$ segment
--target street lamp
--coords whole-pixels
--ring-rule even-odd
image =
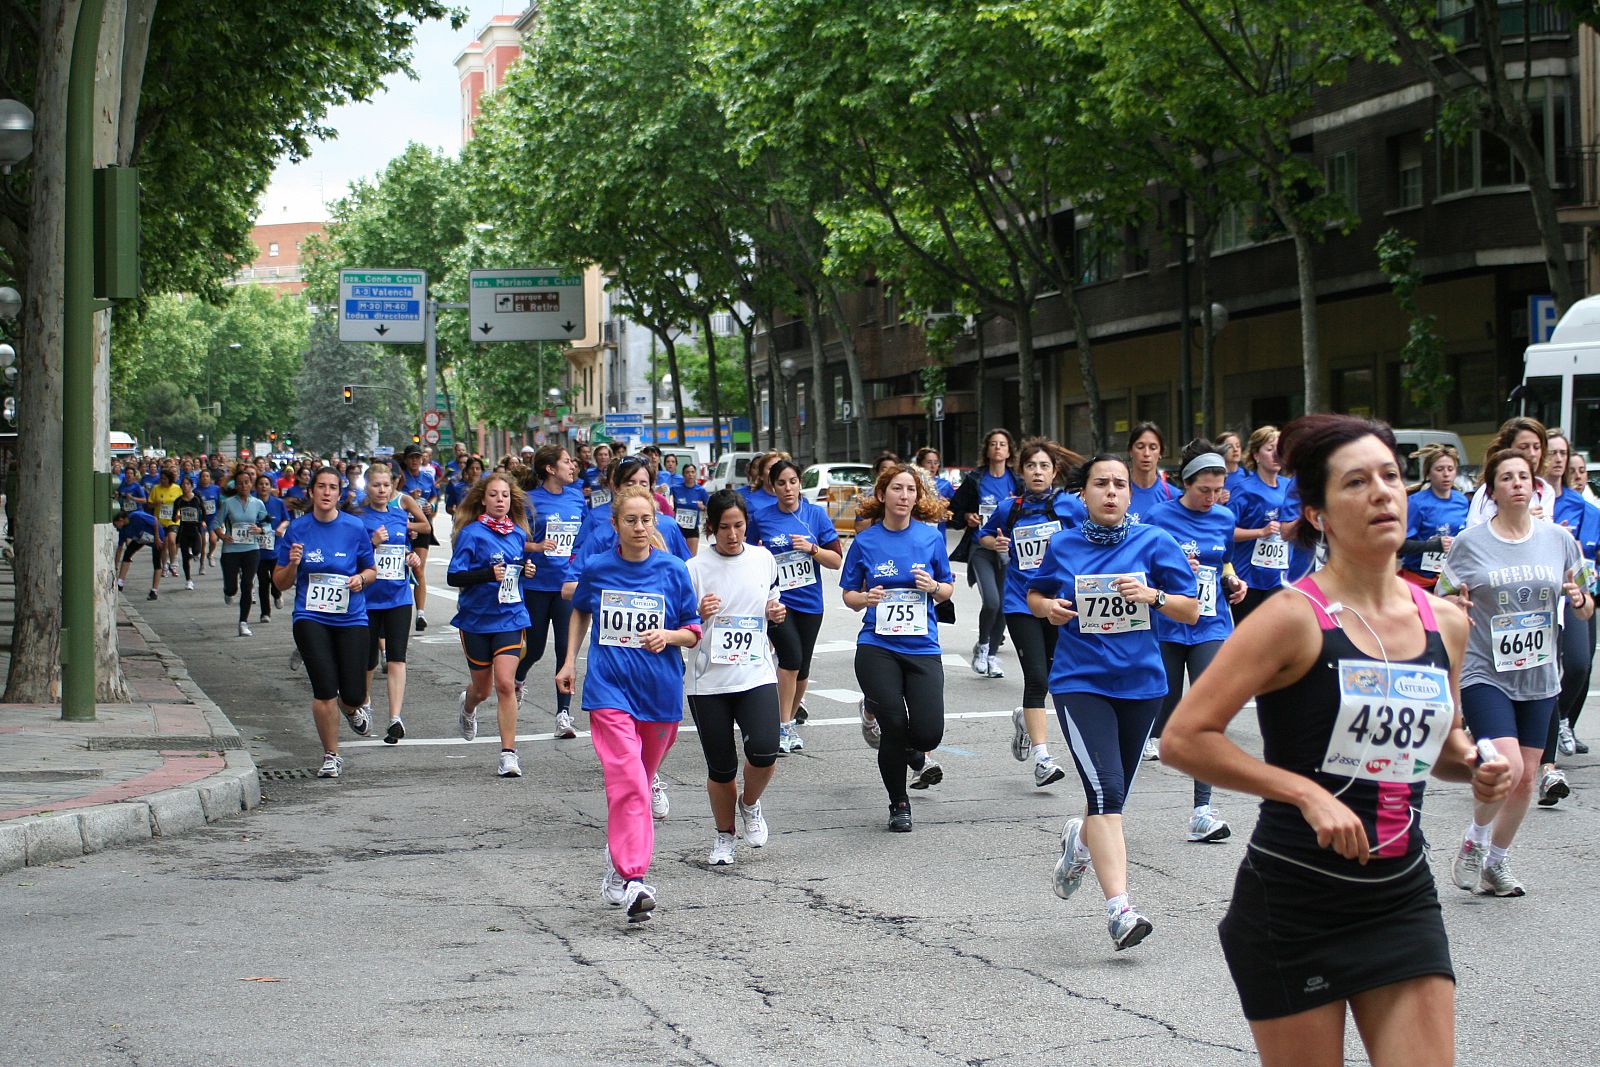
[[[12,99],[2,99],[0,103],[0,174],[9,174],[14,166],[31,155],[34,125],[33,111],[19,101]]]
[[[0,320],[15,320],[22,310],[22,297],[16,289],[8,286],[0,286]]]

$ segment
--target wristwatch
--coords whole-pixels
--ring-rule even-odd
[[[1165,591],[1157,590],[1153,606],[1158,610],[1164,607],[1168,598]]]

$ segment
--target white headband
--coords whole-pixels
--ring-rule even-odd
[[[1186,481],[1201,471],[1212,468],[1221,468],[1226,471],[1226,464],[1224,459],[1219,453],[1209,452],[1197,456],[1184,466],[1182,472],[1182,479]]]

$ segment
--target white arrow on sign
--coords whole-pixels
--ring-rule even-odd
[[[535,268],[469,271],[469,307],[472,339],[478,343],[522,341],[567,340],[584,335],[585,321],[584,277],[553,269]]]

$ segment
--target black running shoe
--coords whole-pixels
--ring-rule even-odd
[[[910,805],[908,801],[901,801],[890,806],[890,815],[888,828],[891,832],[902,833],[910,833],[913,828]]]
[[[797,706],[794,716],[794,721],[799,724],[803,724],[809,719],[809,713],[807,708],[803,702]]]
[[[399,718],[391,721],[387,729],[384,739],[386,744],[395,744],[404,738],[406,732],[403,723]]]
[[[421,632],[425,630],[427,626],[427,620],[420,613],[415,620],[415,629],[417,632]]]

